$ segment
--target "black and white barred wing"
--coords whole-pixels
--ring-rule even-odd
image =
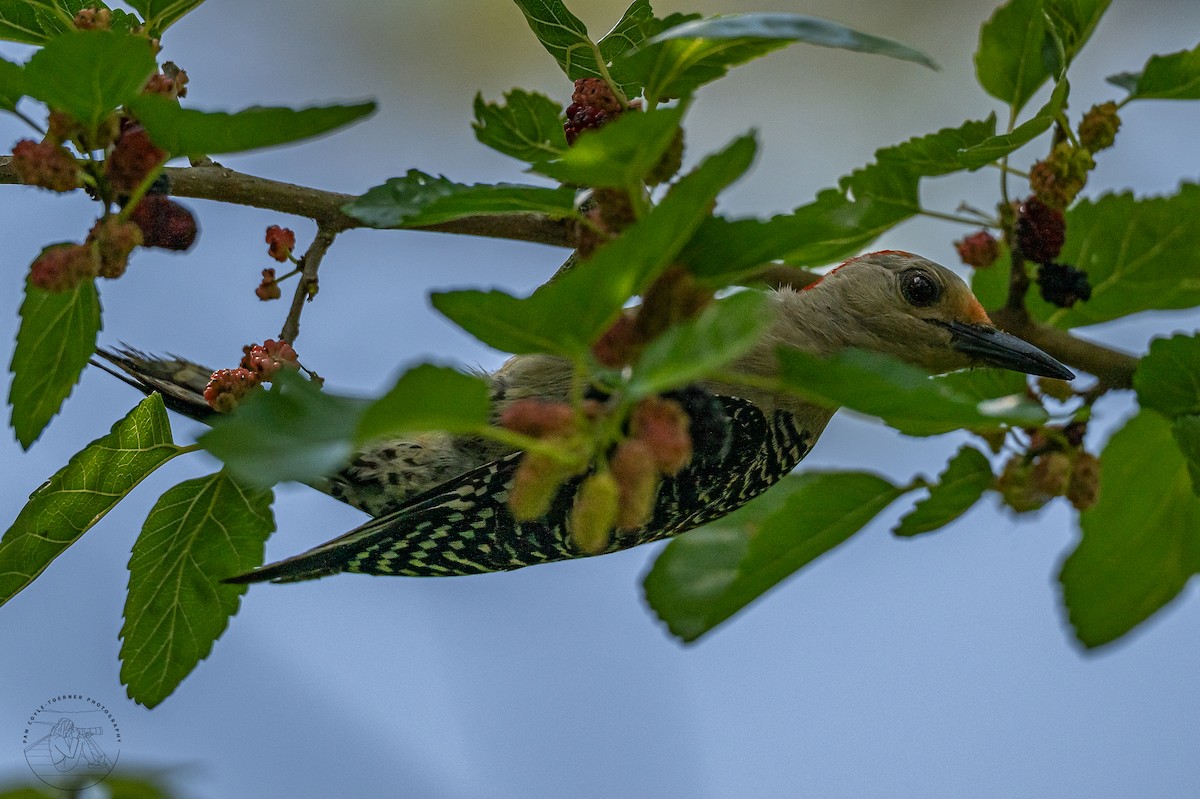
[[[236,584],[266,581],[286,582],[318,578],[344,571],[380,575],[421,576],[451,576],[510,570],[527,565],[578,556],[565,540],[565,523],[575,482],[562,488],[548,516],[531,522],[516,522],[508,508],[507,502],[521,453],[515,453],[464,474],[410,501],[401,509],[372,520],[338,538],[299,555],[227,580]]]
[[[227,580],[236,583],[307,580],[344,571],[377,575],[450,576],[510,570],[536,564],[586,556],[573,545],[570,532],[571,507],[583,476],[570,479],[559,488],[545,517],[517,522],[507,504],[522,453],[515,453],[468,472],[408,501],[403,507],[367,523],[334,540],[299,555]],[[605,553],[669,537],[722,517],[762,493],[793,468],[807,452],[814,433],[797,428],[791,415],[777,410],[769,419],[752,402],[719,396],[724,421],[719,430],[706,434],[699,423],[692,426],[696,451],[689,466],[660,484],[650,522],[638,530],[615,533]]]

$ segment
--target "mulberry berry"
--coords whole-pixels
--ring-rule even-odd
[[[1060,307],[1069,308],[1077,302],[1090,299],[1092,290],[1086,273],[1069,265],[1054,263],[1044,263],[1039,266],[1037,280],[1042,298],[1047,302]]]
[[[1035,197],[1030,197],[1019,208],[1016,221],[1016,236],[1019,249],[1026,259],[1039,263],[1046,263],[1054,260],[1060,253],[1065,240],[1065,219],[1061,210],[1047,205]]]

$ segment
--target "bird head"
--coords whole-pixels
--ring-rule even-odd
[[[792,326],[802,333],[801,340],[787,342],[823,356],[850,347],[885,353],[939,374],[972,366],[993,366],[1041,376],[1070,380],[1075,376],[1064,365],[1034,346],[995,327],[967,284],[950,270],[927,259],[902,251],[883,251],[852,258],[795,296],[795,303],[784,302],[785,327]]]

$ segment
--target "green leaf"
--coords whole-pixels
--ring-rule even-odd
[[[13,377],[8,398],[11,409],[11,424],[22,447],[27,450],[38,437],[72,391],[94,350],[98,333],[101,328],[101,308],[95,284],[86,280],[73,289],[62,292],[50,292],[36,288],[27,279],[25,299],[20,309],[21,323],[10,367]]]
[[[782,388],[829,407],[841,407],[880,418],[889,425],[909,435],[919,436],[940,434],[961,428],[993,428],[1000,424],[1037,426],[1047,419],[1044,409],[1024,396],[1016,395],[982,401],[955,393],[946,383],[933,380],[924,371],[880,353],[849,349],[826,360],[797,350],[779,349]]]
[[[0,110],[15,111],[17,104],[21,97],[25,95],[25,86],[24,75],[22,67],[6,60],[0,58]]]
[[[77,3],[62,3],[62,8],[56,3],[45,0],[0,0],[0,39],[35,45],[42,45],[64,32],[72,29],[72,21],[75,11],[67,11]],[[96,5],[103,6],[103,2]]]
[[[783,258],[794,265],[822,265],[842,260],[861,251],[885,231],[916,214],[921,208],[918,190],[921,177],[942,175],[962,169],[958,153],[988,139],[995,133],[994,118],[979,121],[969,121],[956,128],[947,128],[876,151],[877,161],[841,179],[838,188],[821,191],[813,202],[798,208],[792,213],[767,220],[746,219],[733,221],[720,218],[707,220],[682,257],[698,276],[716,282],[733,280],[771,260]]]
[[[476,137],[480,142],[500,152],[526,162],[532,162],[558,157],[568,149],[563,128],[564,118],[562,108],[558,103],[542,94],[515,89],[504,95],[504,104],[486,103],[481,94],[477,94],[474,101],[475,120],[473,124]]]
[[[996,399],[1008,396],[1024,394],[1027,389],[1027,375],[1018,372],[996,368],[975,368],[942,375],[932,377],[934,382],[942,385],[955,394],[980,401]]]
[[[756,291],[742,291],[711,305],[694,319],[671,328],[648,346],[633,367],[627,390],[630,399],[636,399],[684,385],[706,376],[749,350],[771,326],[773,319],[766,295]]]
[[[596,44],[590,40],[585,24],[567,9],[561,0],[513,0],[524,14],[531,29],[542,45],[554,58],[568,78],[572,80],[588,77],[602,77],[602,72],[598,64],[599,51]]]
[[[1066,212],[1067,240],[1058,260],[1087,271],[1092,287],[1092,298],[1069,309],[1052,307],[1031,295],[1030,312],[1035,318],[1065,329],[1100,323],[1142,311],[1189,308],[1200,304],[1200,227],[1193,222],[1200,217],[1200,185],[1186,183],[1171,197],[1137,199],[1129,193],[1102,196],[1096,200],[1081,200]]]
[[[1172,434],[1182,454],[1184,455],[1191,478],[1194,493],[1200,496],[1200,415],[1186,415],[1175,418],[1172,423]]]
[[[149,396],[113,426],[108,434],[92,442],[73,456],[68,463],[32,494],[29,501],[0,541],[0,606],[5,603],[37,578],[52,561],[76,541],[151,472],[183,451],[173,443],[169,424],[161,397],[156,393]]]
[[[224,472],[179,483],[161,496],[148,516],[129,560],[129,586],[121,635],[121,679],[131,699],[149,708],[160,704],[209,653],[237,610],[247,586],[221,584],[220,579],[242,573],[263,563],[265,541],[275,527],[270,507],[273,497],[271,490],[244,487]]]
[[[1064,47],[1065,66],[1069,65],[1091,36],[1100,20],[1110,4],[1112,0],[1046,0],[1044,8],[1047,19]]]
[[[915,62],[936,69],[936,64],[924,54],[890,40],[866,34],[827,20],[791,13],[745,13],[704,18],[676,15],[658,23],[656,32],[639,49],[613,61],[615,74],[632,76],[645,87],[646,96],[654,101],[686,95],[703,85],[723,77],[730,67],[739,65],[795,42],[883,55]]]
[[[1069,91],[1069,82],[1064,78],[1057,83],[1047,103],[1031,118],[1008,133],[992,136],[979,143],[963,148],[958,154],[958,161],[965,168],[974,170],[1005,157],[1049,130],[1064,108]]]
[[[1011,266],[1011,254],[1002,239],[998,239],[999,257],[990,267],[973,269],[970,283],[972,291],[984,309],[995,309],[1003,306],[1007,299]],[[1027,301],[1038,299],[1034,290],[1027,297]]]
[[[455,183],[442,176],[435,177],[413,169],[401,178],[392,178],[342,207],[344,212],[371,227],[384,229],[429,226],[465,217],[484,215],[522,213],[542,213],[557,219],[575,215],[575,191],[569,187],[552,188],[512,184],[476,184],[471,186]]]
[[[1010,0],[997,9],[981,30],[980,42],[974,58],[977,78],[981,86],[991,95],[1019,112],[1041,85],[1065,65],[1058,63],[1048,47],[1044,0]]]
[[[640,292],[673,261],[708,214],[718,193],[748,170],[756,149],[753,136],[744,136],[706,160],[672,187],[660,204],[615,239],[553,281],[540,287],[529,298],[519,299],[502,292],[472,290],[435,293],[430,300],[436,309],[485,343],[504,352],[520,353],[546,352],[581,361],[586,359],[590,344],[619,313],[627,299]]]
[[[773,586],[851,537],[906,490],[867,473],[850,472],[842,473],[811,473],[786,478],[779,486],[724,519],[677,537],[662,551],[644,582],[647,601],[673,634],[687,642],[694,641],[751,603]]]
[[[33,55],[24,67],[26,91],[30,96],[70,115],[90,130],[95,130],[102,120],[118,108],[135,98],[146,81],[157,69],[154,53],[145,37],[106,31],[73,31],[57,36]]]
[[[1060,575],[1068,616],[1079,640],[1090,649],[1114,641],[1140,624],[1179,594],[1193,574],[1200,570],[1200,498],[1193,493],[1186,461],[1173,440],[1170,423],[1160,415],[1142,411],[1111,438],[1100,457],[1103,465],[1097,504],[1081,513],[1082,540],[1064,563]]]
[[[233,477],[255,486],[268,487],[284,480],[312,480],[334,472],[343,465],[351,453],[359,418],[368,401],[328,394],[290,370],[282,370],[273,377],[275,382],[270,391],[257,391],[228,416],[213,418],[213,429],[200,436],[198,443],[222,461]]]
[[[620,56],[640,46],[647,39],[642,26],[654,18],[654,11],[647,0],[634,0],[613,27],[598,43],[600,47],[600,54],[609,65]],[[621,88],[627,96],[641,94],[641,86],[634,85]]]
[[[1167,339],[1160,338],[1151,341],[1148,354],[1140,360],[1133,381],[1139,403],[1143,407],[1158,411],[1169,418],[1184,415],[1200,414],[1200,336],[1179,334]]]
[[[129,0],[129,5],[136,9],[142,16],[153,35],[159,35],[183,16],[197,7],[204,0]]]
[[[642,181],[658,164],[676,136],[686,105],[682,103],[674,107],[644,112],[628,112],[596,131],[589,131],[579,137],[573,146],[556,159],[538,161],[530,170],[563,182],[582,186],[623,188],[632,191],[641,191]]]
[[[1109,77],[1108,82],[1125,89],[1130,93],[1129,99],[1160,99],[1191,100],[1200,99],[1200,45],[1196,48],[1167,55],[1153,55],[1147,62],[1141,73],[1125,73]]]
[[[490,394],[488,382],[480,377],[463,373],[452,368],[423,364],[408,370],[385,395],[367,407],[359,420],[354,441],[358,446],[377,439],[437,430],[460,433],[472,432],[488,424],[490,417]]]
[[[917,502],[913,510],[904,516],[893,531],[895,535],[909,537],[941,528],[963,515],[979,500],[985,490],[992,485],[994,478],[990,463],[983,453],[972,447],[964,446],[949,462],[945,470],[939,475],[937,483],[929,487],[929,496]]]
[[[374,102],[295,109],[279,107],[251,107],[235,113],[211,112],[181,108],[176,101],[157,95],[139,95],[128,104],[134,114],[144,126],[155,144],[174,155],[187,156],[240,152],[294,142],[321,135],[351,123],[373,112],[375,108]]]

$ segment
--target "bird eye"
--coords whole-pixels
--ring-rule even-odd
[[[905,300],[914,306],[923,307],[931,305],[939,299],[941,294],[941,287],[932,277],[918,270],[909,270],[902,273],[900,277],[900,284],[901,292]]]

